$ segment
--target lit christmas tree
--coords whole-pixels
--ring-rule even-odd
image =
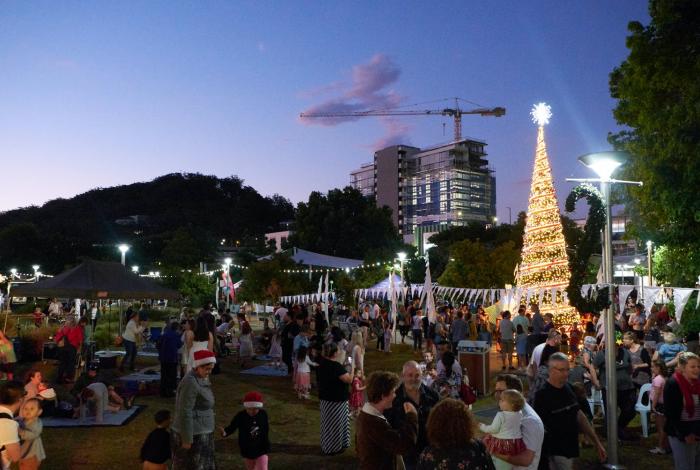
[[[574,308],[570,306],[561,293],[567,287],[571,276],[560,214],[547,153],[544,135],[544,125],[548,123],[552,114],[549,106],[544,103],[538,103],[531,112],[533,120],[538,126],[538,134],[536,154],[531,186],[520,266],[516,278],[516,286],[522,289],[538,289],[543,292],[541,302],[538,295],[531,295],[530,303],[539,303],[541,313],[554,313],[555,325],[570,324],[578,319],[578,314]],[[551,288],[560,288],[553,300]],[[520,302],[526,303],[526,290]]]

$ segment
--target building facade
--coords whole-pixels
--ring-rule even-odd
[[[350,174],[352,185],[369,197],[374,197],[379,207],[386,206],[391,209],[394,222],[406,242],[414,243],[422,253],[422,241],[426,233],[434,233],[445,227],[456,225],[465,225],[470,222],[492,223],[496,213],[496,181],[486,159],[485,142],[471,139],[457,141],[424,149],[404,145],[392,146],[375,152],[372,168],[374,184],[372,194],[366,189],[370,165],[366,165]]]

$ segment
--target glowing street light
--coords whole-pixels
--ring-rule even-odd
[[[404,266],[407,259],[407,254],[404,252],[398,252],[397,255],[400,265],[401,286],[403,289],[404,281]]]
[[[588,182],[599,182],[605,206],[606,223],[603,233],[603,282],[608,285],[609,298],[612,298],[613,270],[612,231],[610,185],[616,183],[642,185],[642,182],[623,181],[611,179],[612,173],[629,159],[627,152],[613,151],[604,151],[580,156],[578,160],[598,175],[597,179],[585,179],[567,178],[567,181]],[[608,306],[605,317],[605,343],[606,397],[609,410],[617,410],[617,403],[616,354],[617,350],[615,342],[615,318],[612,309]],[[611,437],[608,441],[608,464],[615,467],[618,463],[618,455],[617,440]],[[607,436],[618,436],[618,424],[614,413],[606,414],[607,422]]]
[[[39,272],[40,266],[38,265],[32,265],[32,268],[34,271],[35,282],[38,282],[39,277],[40,273]]]
[[[12,277],[16,277],[17,275],[17,270],[16,268],[12,268],[11,270],[10,268],[10,272],[12,276]]]
[[[131,268],[132,272],[136,274],[139,272],[139,266],[135,265],[134,264]]]
[[[125,244],[120,244],[119,246],[118,244],[118,248],[121,253],[121,263],[124,267],[125,266],[126,256],[126,252],[130,249],[129,245]]]

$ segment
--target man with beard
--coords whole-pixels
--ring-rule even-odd
[[[403,382],[396,391],[396,395],[392,407],[383,412],[393,429],[401,429],[406,419],[406,414],[404,410],[404,403],[411,403],[416,409],[418,413],[418,432],[416,445],[410,454],[402,455],[406,470],[412,470],[416,468],[419,455],[428,444],[426,430],[426,424],[428,416],[433,406],[441,399],[436,392],[422,383],[422,373],[419,364],[415,361],[408,361],[403,366],[401,378]]]

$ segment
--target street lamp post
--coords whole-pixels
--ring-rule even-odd
[[[39,272],[40,265],[33,265],[32,268],[34,271],[34,277],[35,281],[33,282],[38,282],[40,273]]]
[[[226,278],[225,282],[227,283],[227,288],[230,281],[230,267],[232,263],[232,258],[228,257],[224,259],[225,265],[226,274]],[[227,292],[226,297],[226,309],[228,310],[230,306],[230,293]]]
[[[401,289],[402,288],[403,290],[404,278],[404,266],[407,258],[407,254],[404,252],[398,252],[397,255],[400,265]]]
[[[653,284],[652,282],[653,278],[652,267],[653,245],[653,242],[650,240],[646,242],[647,250],[648,277],[649,284],[650,288]]]
[[[125,266],[126,256],[126,252],[130,249],[129,245],[124,244],[120,244],[119,246],[118,244],[118,248],[121,253],[121,263],[124,267]]]
[[[627,160],[629,156],[624,152],[609,151],[587,154],[578,158],[580,162],[595,172],[599,178],[595,179],[583,179],[567,178],[567,181],[586,182],[599,182],[605,206],[606,223],[603,232],[603,268],[604,284],[607,284],[609,299],[613,299],[613,265],[610,185],[614,183],[642,185],[642,182],[623,181],[611,179],[613,172]],[[615,317],[611,303],[605,310],[605,357],[607,409],[606,413],[608,444],[608,468],[618,468],[618,452],[617,443],[618,429],[616,416],[617,404],[616,364]]]
[[[511,207],[505,207],[508,209],[509,217],[509,225],[512,225],[512,214],[511,210],[512,211]]]

